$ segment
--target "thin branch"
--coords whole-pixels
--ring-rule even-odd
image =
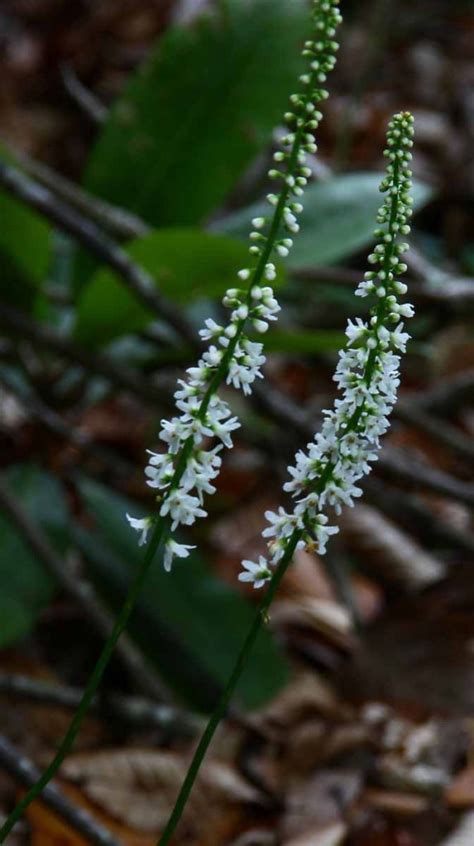
[[[97,714],[109,713],[113,717],[132,726],[142,728],[155,728],[187,736],[194,736],[202,726],[202,719],[181,709],[158,703],[139,697],[130,697],[115,693],[108,693],[102,696],[95,696],[90,709]],[[0,672],[0,694],[38,703],[57,706],[72,710],[76,710],[83,696],[83,690],[75,687],[49,683],[26,676]]]
[[[413,300],[419,302],[436,303],[455,306],[457,308],[463,308],[467,305],[472,306],[474,299],[474,281],[467,277],[456,277],[444,271],[437,270],[436,281],[432,276],[426,276],[416,271],[422,268],[428,272],[431,265],[425,266],[423,257],[417,252],[420,262],[416,261],[409,267],[416,281],[410,285],[410,294]],[[346,288],[352,288],[360,281],[361,273],[347,268],[316,266],[293,269],[291,275],[295,278],[304,282],[315,283],[329,283]]]
[[[149,234],[152,230],[142,219],[125,209],[112,205],[85,191],[78,185],[72,182],[46,165],[31,158],[24,153],[19,153],[15,151],[14,154],[18,162],[26,173],[65,202],[73,206],[83,215],[96,223],[111,234],[121,240],[129,240]]]
[[[108,638],[115,622],[98,597],[90,583],[76,576],[64,560],[56,554],[43,531],[31,518],[10,490],[4,478],[0,474],[0,506],[21,533],[22,537],[47,570],[54,578],[63,590],[83,611],[85,618],[89,620],[101,637]],[[151,671],[140,652],[126,634],[117,645],[118,656],[137,686],[148,694],[166,701],[168,697],[168,692]]]
[[[62,64],[61,69],[61,74],[64,86],[67,92],[73,100],[90,119],[97,125],[102,125],[107,118],[108,110],[101,102],[80,80],[72,67],[68,64]]]
[[[35,394],[31,385],[27,391],[20,390],[14,380],[10,380],[5,372],[0,372],[0,383],[6,390],[15,395],[25,408],[27,414],[35,419],[48,430],[69,443],[82,453],[86,454],[99,461],[107,467],[113,468],[115,472],[119,471],[124,475],[130,475],[133,468],[129,462],[124,460],[119,454],[96,444],[94,440],[85,432],[67,425],[59,414],[48,406]]]
[[[414,458],[403,451],[385,445],[377,463],[377,468],[386,476],[413,487],[422,487],[452,498],[470,505],[474,505],[474,486],[459,480]],[[313,438],[315,425],[314,419],[310,419],[307,413],[296,405],[290,398],[266,383],[265,388],[255,386],[254,393],[259,406],[281,425],[288,429],[296,430],[306,438]]]
[[[400,522],[424,541],[430,544],[437,543],[463,550],[469,554],[474,555],[474,537],[470,533],[463,531],[441,515],[433,513],[417,495],[399,489],[372,475],[365,483],[365,492],[367,500],[392,519],[395,513],[398,522]]]
[[[422,408],[430,410],[444,416],[448,416],[457,412],[466,404],[474,405],[474,370],[463,371],[454,376],[438,382],[431,388],[417,395],[417,402]]]
[[[400,398],[394,410],[395,417],[429,435],[457,454],[460,458],[470,462],[474,461],[474,441],[464,434],[455,426],[437,418],[432,414],[426,412],[415,403]]]
[[[474,306],[474,281],[473,277],[467,277],[454,274],[439,268],[428,260],[416,247],[412,246],[406,259],[409,269],[422,284],[423,292],[434,300],[451,303],[457,307]]]
[[[407,485],[411,488],[423,487],[436,493],[462,502],[470,507],[474,507],[474,485],[459,480],[440,470],[429,465],[414,455],[393,447],[386,446],[377,464],[379,469],[384,476]]]
[[[195,334],[181,314],[158,290],[152,276],[134,262],[126,252],[94,223],[81,215],[73,208],[55,196],[51,191],[35,182],[15,168],[0,160],[0,184],[13,195],[32,208],[38,211],[64,231],[69,233],[90,252],[116,272],[131,292],[160,319],[164,319],[186,340],[195,342]]]
[[[22,312],[3,303],[0,312],[0,325],[12,333],[26,338],[41,347],[77,365],[94,374],[104,378],[116,387],[137,396],[148,405],[161,402],[161,392],[152,384],[146,381],[136,372],[122,364],[118,365],[109,357],[100,353],[91,353],[63,336],[49,326],[33,321]]]
[[[68,797],[55,784],[49,784],[44,789],[40,800],[90,843],[96,846],[120,846],[120,842],[100,823],[95,820],[85,809],[76,807]],[[23,755],[6,737],[0,735],[0,767],[6,771],[12,778],[26,788],[30,788],[40,777],[40,772],[34,763]]]

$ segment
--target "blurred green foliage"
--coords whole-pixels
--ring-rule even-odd
[[[171,575],[165,572],[158,555],[130,623],[130,630],[145,653],[163,676],[187,702],[198,708],[209,709],[227,679],[228,672],[253,619],[254,609],[238,592],[212,575],[198,554],[193,553],[185,562],[176,561]],[[114,609],[118,609],[125,598],[131,579],[143,556],[125,519],[125,513],[137,514],[137,505],[90,480],[83,480],[80,489],[85,502],[96,523],[97,531],[76,531],[76,538],[88,561],[90,575]],[[258,707],[273,696],[288,677],[286,662],[269,632],[265,629],[260,636],[237,692],[238,697],[247,708]]]
[[[0,647],[5,647],[28,633],[36,622],[41,611],[52,599],[55,587],[53,579],[33,552],[18,530],[6,515],[0,517],[1,554],[0,559]],[[18,498],[29,516],[43,531],[57,553],[64,555],[69,541],[69,526],[64,494],[59,483],[52,477],[32,465],[17,465],[9,468],[5,473],[5,480],[11,490]]]

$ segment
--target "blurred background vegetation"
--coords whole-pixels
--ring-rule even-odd
[[[416,212],[408,274],[416,314],[394,424],[362,503],[346,516],[324,564],[305,552],[297,558],[239,689],[238,699],[189,812],[181,843],[305,846],[419,846],[442,843],[452,827],[460,826],[459,845],[474,843],[472,750],[474,598],[472,556],[474,348],[472,342],[474,243],[472,216],[474,186],[473,9],[470,1],[346,0],[338,66],[332,77],[300,234],[290,257],[277,268],[282,320],[264,337],[269,355],[265,382],[250,400],[228,395],[243,423],[209,504],[210,520],[185,536],[199,550],[167,576],[157,560],[129,630],[105,678],[104,695],[80,740],[81,751],[64,770],[62,790],[124,843],[153,844],[177,788],[196,728],[220,691],[253,613],[253,596],[236,582],[241,558],[259,554],[264,510],[279,505],[287,458],[310,437],[334,394],[331,377],[346,321],[365,305],[352,296],[372,241],[386,125],[392,112],[407,108],[415,114],[414,193]],[[219,315],[219,298],[246,262],[248,226],[261,205],[278,124],[300,69],[299,47],[307,29],[306,0],[80,0],[4,0],[0,8],[0,301],[0,770],[0,814],[7,811],[20,782],[20,752],[41,765],[58,741],[142,553],[124,520],[125,512],[146,513],[153,503],[143,477],[146,448],[154,448],[160,418],[171,413],[174,381],[196,356],[196,333],[204,317]],[[64,827],[40,804],[11,842],[80,844],[81,827]]]

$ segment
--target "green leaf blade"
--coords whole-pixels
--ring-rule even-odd
[[[224,685],[255,613],[251,605],[237,592],[213,576],[199,557],[194,554],[188,559],[176,562],[171,574],[165,572],[158,555],[151,569],[131,624],[131,631],[158,669],[184,698],[196,707],[209,708]],[[122,601],[131,578],[143,556],[143,550],[137,546],[135,533],[131,532],[125,519],[125,512],[136,513],[138,507],[90,480],[82,480],[80,490],[88,507],[96,517],[98,531],[78,538],[90,565],[92,577],[114,609]],[[288,674],[286,663],[270,633],[263,631],[256,645],[247,670],[239,686],[237,694],[247,708],[257,708],[272,698],[287,680]]]
[[[359,172],[332,177],[325,181],[315,183],[306,190],[304,200],[304,210],[300,217],[300,230],[286,264],[291,269],[335,264],[364,248],[374,241],[373,233],[377,211],[382,202],[378,186],[383,174]],[[265,203],[257,203],[221,220],[212,225],[211,231],[243,239],[253,217],[267,213],[268,208]],[[416,181],[413,186],[414,208],[418,209],[428,202],[432,195],[431,189],[422,183]]]
[[[7,516],[0,515],[0,581],[2,588],[0,595],[0,647],[8,646],[28,633],[33,627],[43,608],[50,602],[55,590],[54,580],[34,554],[27,543]],[[32,520],[38,523],[57,549],[64,550],[67,536],[67,516],[60,487],[54,479],[31,465],[10,467],[5,475],[8,485]]]
[[[237,284],[236,271],[248,262],[248,251],[244,244],[228,237],[215,235],[190,228],[177,228],[156,231],[131,243],[127,248],[128,254],[150,273],[161,293],[180,305],[184,306],[196,300],[221,297],[228,287]],[[76,337],[81,343],[94,345],[108,342],[121,335],[139,331],[156,318],[124,285],[122,281],[110,270],[103,268],[98,271],[80,295],[77,310]],[[281,271],[277,283],[282,281]]]
[[[251,3],[231,0],[227,15],[201,18],[192,28],[174,27],[161,39],[143,67],[137,72],[113,110],[92,153],[85,179],[87,189],[112,202],[130,208],[156,226],[187,225],[198,223],[224,201],[245,169],[268,143],[271,131],[283,112],[302,65],[298,47],[308,27],[308,11],[303,0],[255,0]]]

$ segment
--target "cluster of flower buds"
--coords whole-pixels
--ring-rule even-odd
[[[335,54],[339,47],[334,38],[337,26],[343,21],[338,8],[339,0],[314,3],[312,12],[314,33],[313,39],[305,42],[303,54],[308,63],[308,68],[299,78],[303,90],[290,97],[291,109],[284,115],[288,130],[280,142],[283,148],[274,153],[275,167],[269,171],[270,178],[283,183],[281,194],[269,193],[266,198],[269,204],[279,210],[283,232],[279,232],[272,246],[279,257],[287,257],[293,244],[293,236],[299,232],[298,216],[304,210],[301,201],[309,177],[313,174],[306,158],[318,151],[313,135],[323,117],[314,105],[328,98],[328,91],[322,87],[336,62]],[[249,252],[260,257],[265,254],[269,238],[273,233],[273,220],[263,216],[253,220],[254,231],[250,235],[253,242]],[[274,273],[273,265],[268,265],[268,273]]]
[[[293,512],[287,513],[282,507],[277,514],[268,511],[266,516],[270,524],[262,534],[270,539],[268,560],[261,555],[258,562],[245,561],[239,579],[252,582],[258,587],[271,578],[271,567],[279,562],[286,553],[291,539],[295,549],[310,547],[324,555],[328,538],[338,531],[336,526],[331,526],[326,512],[329,508],[338,515],[344,505],[352,506],[362,492],[357,482],[371,470],[371,465],[377,458],[381,437],[389,427],[389,415],[396,401],[399,378],[400,353],[404,353],[409,336],[399,318],[414,316],[413,305],[398,303],[398,297],[407,292],[407,286],[397,278],[407,269],[401,257],[409,246],[397,240],[399,235],[408,235],[412,201],[410,196],[411,180],[410,160],[413,141],[413,117],[408,113],[399,113],[391,120],[387,135],[387,174],[379,188],[387,195],[377,217],[379,227],[375,232],[378,243],[368,261],[380,269],[366,275],[356,292],[360,296],[374,295],[375,299],[368,322],[358,319],[347,322],[347,346],[341,351],[334,379],[343,395],[335,403],[334,408],[325,412],[322,429],[304,451],[297,452],[295,466],[289,467],[290,480],[283,487],[297,500]]]
[[[179,525],[192,525],[197,518],[207,516],[203,506],[204,495],[215,492],[213,481],[219,473],[222,447],[232,447],[232,432],[240,426],[226,402],[216,394],[223,382],[250,395],[254,379],[262,377],[261,369],[264,363],[263,344],[250,340],[248,330],[265,333],[271,321],[275,321],[280,308],[269,284],[276,278],[276,267],[272,260],[273,254],[286,257],[293,242],[290,236],[298,232],[297,214],[302,211],[300,197],[311,173],[306,164],[306,154],[316,152],[313,133],[322,117],[314,103],[327,98],[327,93],[321,86],[335,63],[334,54],[338,46],[333,39],[341,17],[338,10],[339,0],[313,0],[314,40],[306,42],[304,53],[308,60],[308,70],[301,78],[302,92],[291,97],[292,110],[284,116],[290,130],[283,140],[283,149],[274,155],[281,169],[269,171],[270,178],[282,180],[280,193],[267,196],[274,213],[269,217],[257,217],[252,222],[250,253],[254,260],[252,267],[241,269],[237,275],[244,287],[228,289],[222,302],[231,312],[226,327],[209,318],[200,332],[201,340],[211,342],[196,366],[188,368],[186,381],[181,381],[174,397],[179,414],[169,421],[162,421],[160,436],[167,446],[167,452],[152,453],[145,472],[149,486],[158,490],[158,516],[139,519],[127,515],[130,525],[140,533],[140,543],[146,543],[149,531],[160,517],[170,521],[172,533]],[[165,542],[165,563],[169,568],[173,555],[186,558],[191,547],[175,543],[170,536]]]

